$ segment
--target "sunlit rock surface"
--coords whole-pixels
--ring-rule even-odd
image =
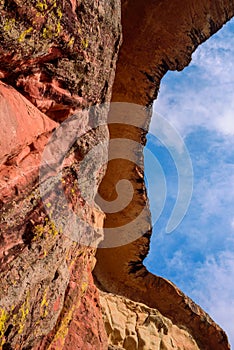
[[[216,350],[229,349],[226,334],[205,313],[169,281],[150,274],[141,264],[149,249],[150,231],[150,216],[143,179],[144,175],[140,168],[143,164],[142,151],[150,118],[150,106],[157,93],[161,79],[168,69],[182,69],[190,62],[192,53],[199,44],[207,39],[225,23],[234,14],[234,2],[230,0],[218,1],[155,1],[79,0],[7,1],[1,0],[0,5],[0,80],[0,115],[1,119],[0,144],[0,206],[1,210],[0,235],[0,348],[4,350],[27,349],[127,349],[203,349]],[[50,208],[54,202],[59,203],[54,187],[46,186],[46,197],[51,198],[46,207],[41,198],[39,183],[39,169],[44,149],[57,126],[73,114],[77,115],[77,131],[85,135],[77,140],[65,158],[61,182],[66,197],[72,210],[76,213],[82,213],[83,219],[91,224],[92,229],[88,232],[82,223],[76,233],[78,238],[95,236],[99,227],[97,240],[102,238],[102,227],[114,227],[132,221],[132,217],[144,211],[142,237],[116,248],[96,250],[73,239],[59,228],[50,217]],[[79,114],[82,108],[111,101],[128,102],[142,106],[136,118],[137,124],[130,128],[127,122],[110,126],[111,138],[131,138],[138,146],[128,150],[128,156],[133,152],[139,165],[124,161],[120,164],[115,159],[107,168],[99,166],[106,163],[108,151],[107,142],[109,135],[106,125],[91,130],[91,118],[86,114]],[[115,185],[124,173],[124,178],[132,180],[134,192],[133,203],[114,215],[103,212],[94,202],[98,186],[100,194],[107,200],[115,199]],[[96,112],[92,116],[97,125],[107,123],[107,107],[102,113]],[[91,161],[82,169],[81,162],[88,152],[98,144],[103,145],[97,149]],[[87,176],[86,193],[91,202],[91,206],[81,195],[79,180],[83,176]],[[92,272],[96,263],[94,278],[98,287],[103,290],[100,303],[98,290],[93,281]],[[123,31],[123,43],[119,54],[119,50]],[[114,114],[121,122],[122,114]],[[61,217],[65,215],[61,207]]]
[[[198,350],[198,346],[185,326],[181,326],[173,325],[170,320],[162,316],[158,310],[150,308],[143,304],[134,302],[126,298],[108,293],[100,292],[100,298],[105,328],[108,336],[108,342],[116,348],[122,348],[128,350],[136,349],[143,350],[154,350],[158,349],[171,350],[175,349]]]

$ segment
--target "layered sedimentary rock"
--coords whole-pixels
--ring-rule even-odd
[[[109,348],[154,349],[169,349],[173,347],[189,349],[229,349],[226,334],[196,305],[170,282],[149,273],[141,263],[149,250],[150,228],[150,217],[144,183],[142,151],[150,118],[150,105],[157,94],[161,78],[170,69],[183,69],[191,59],[191,54],[200,43],[207,39],[234,15],[234,2],[230,0],[218,1],[142,1],[78,0],[45,0],[41,1],[1,0],[0,5],[0,80],[1,149],[0,154],[0,205],[1,211],[0,232],[0,349],[105,349]],[[113,105],[109,114],[114,116],[109,128],[111,137],[131,139],[135,146],[125,149],[128,159],[133,155],[133,161],[110,161],[106,170],[108,131],[106,125],[108,107],[94,109],[90,114],[80,112],[84,108],[110,102],[114,82],[112,101],[139,104],[132,109],[134,118],[130,126],[127,117],[128,105],[124,113],[121,105]],[[133,202],[117,213],[104,213],[94,200],[99,185],[103,199],[110,202],[116,199],[116,184],[123,176],[132,181],[134,193]],[[87,240],[98,242],[104,238],[103,244],[112,237],[102,237],[103,219],[107,228],[117,228],[132,222],[132,218],[142,213],[141,226],[136,225],[132,233],[122,228],[123,241],[115,248],[98,249],[94,278],[101,289],[118,295],[101,293],[101,305],[98,290],[94,284],[92,274],[96,261],[96,244],[87,245]],[[61,186],[71,210],[82,218],[88,225],[81,223],[72,234],[56,226],[56,219],[66,219],[66,213],[56,193],[57,187]],[[49,146],[52,155],[61,154],[61,176],[59,185],[39,175],[41,164],[50,165],[52,173],[57,169],[52,158],[45,159],[44,149]],[[78,136],[69,148],[65,147],[75,129]],[[81,162],[92,149],[96,151],[87,163]],[[121,5],[122,9],[123,44],[118,58],[121,41]],[[86,198],[82,197],[81,186],[85,188]],[[43,199],[40,188],[44,188]],[[80,179],[86,179],[81,185]],[[116,76],[115,70],[118,57]]]
[[[77,239],[72,239],[56,225],[51,216],[54,203],[61,204],[56,196],[56,187],[45,179],[45,197],[49,198],[46,207],[41,198],[39,182],[39,167],[42,162],[43,151],[56,126],[70,115],[76,115],[75,124],[65,125],[65,132],[60,128],[59,143],[55,144],[58,149],[50,149],[64,156],[61,184],[70,207],[75,213],[79,212],[90,225],[102,227],[104,215],[96,205],[93,200],[105,169],[99,170],[99,161],[106,163],[108,131],[106,126],[92,129],[90,125],[90,116],[86,113],[78,113],[85,107],[110,100],[110,96],[118,51],[121,40],[120,5],[118,1],[17,1],[0,1],[0,28],[1,82],[0,89],[1,123],[1,163],[0,167],[1,181],[1,225],[0,332],[0,348],[5,349],[102,349],[108,347],[100,309],[97,290],[93,283],[91,272],[95,264],[95,249],[81,244],[79,239],[88,235],[84,227],[80,226]],[[92,183],[87,183],[87,192],[89,203],[81,197],[78,183],[80,162],[91,146],[102,143],[95,160],[88,164],[83,172],[93,172],[97,175],[87,179]],[[71,149],[62,149],[74,127],[76,132],[85,135],[76,139]],[[108,110],[93,116],[96,121],[105,124]],[[62,206],[57,214],[61,217],[65,216]],[[53,159],[48,159],[53,170]],[[96,234],[91,228],[89,235]]]

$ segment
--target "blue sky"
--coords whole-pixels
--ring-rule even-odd
[[[168,72],[162,81],[158,98],[154,105],[154,114],[151,124],[147,147],[157,158],[165,177],[167,188],[167,197],[162,214],[154,225],[150,252],[144,263],[150,271],[173,281],[187,294],[206,310],[217,323],[227,332],[230,342],[234,349],[234,20],[232,20],[216,34],[197,49],[193,56],[191,64],[181,72]],[[169,234],[164,231],[176,199],[178,184],[177,168],[167,148],[154,139],[157,128],[157,113],[166,118],[173,127],[179,132],[185,143],[192,161],[194,174],[193,196],[187,212],[183,220],[176,230]],[[161,199],[159,194],[162,187],[158,180],[159,167],[154,168],[153,164],[145,151],[145,169],[152,215],[157,216],[157,201]]]

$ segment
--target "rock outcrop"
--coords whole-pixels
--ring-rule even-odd
[[[200,349],[185,326],[179,326],[175,325],[168,319],[162,316],[158,310],[150,308],[143,304],[134,302],[126,298],[108,293],[100,292],[100,298],[102,309],[104,322],[108,338],[109,344],[114,347],[129,350],[135,349],[144,350],[197,350]]]
[[[225,333],[196,305],[168,280],[150,274],[141,263],[149,250],[150,230],[150,216],[141,167],[143,163],[142,152],[150,119],[150,106],[158,91],[161,79],[168,70],[181,70],[190,62],[192,53],[200,43],[207,39],[234,15],[234,0],[190,0],[185,3],[180,0],[171,1],[137,0],[71,0],[0,0],[0,80],[0,115],[1,119],[0,144],[0,208],[1,212],[0,231],[0,348],[4,350],[101,349],[179,349],[225,350],[230,348]],[[136,108],[134,125],[125,124],[123,110],[116,105],[111,108],[115,122],[109,126],[111,138],[125,138],[134,140],[138,147],[126,150],[135,157],[137,163],[112,161],[100,169],[100,164],[106,164],[108,151],[107,108],[94,110],[91,114],[81,112],[83,108],[110,102],[129,102],[149,108]],[[113,214],[103,212],[94,201],[98,189],[103,198],[109,201],[116,199],[115,186],[123,174],[132,181],[134,191],[133,202],[121,211]],[[104,240],[102,228],[114,228],[131,221],[141,212],[143,227],[137,225],[133,232],[122,232],[128,244],[113,248],[98,249],[88,246],[87,239]],[[39,172],[44,158],[44,150],[47,145],[51,146],[52,155],[63,151],[60,185],[40,176]],[[81,223],[73,236],[55,225],[54,217],[66,220],[66,213],[56,193],[61,185],[70,209],[89,223],[89,229]],[[67,150],[65,145],[74,129],[80,135]],[[92,160],[83,166],[82,159],[98,144]],[[81,196],[80,175],[85,175],[86,199]],[[63,124],[65,129],[58,128],[60,124],[74,114],[74,124]],[[93,281],[92,272],[96,263],[94,274],[96,285],[106,292],[99,292]],[[58,166],[49,158],[52,174]],[[53,203],[57,204],[59,211],[52,214]],[[121,22],[123,27],[123,43],[119,54],[122,37]],[[42,198],[40,190],[42,184],[45,190]],[[84,236],[86,244],[82,244]]]
[[[234,6],[233,1],[189,1],[183,2],[179,0],[173,1],[139,1],[127,0],[122,2],[123,43],[120,51],[113,91],[112,101],[133,103],[142,106],[150,106],[153,100],[157,95],[161,79],[168,70],[181,70],[191,62],[191,56],[196,47],[207,39],[220,28],[229,19],[233,16]],[[225,349],[229,347],[226,335],[210,318],[203,310],[196,305],[169,281],[149,273],[144,266],[142,262],[149,249],[150,233],[145,230],[145,234],[131,243],[111,248],[99,249],[97,253],[97,262],[94,273],[100,287],[105,291],[123,295],[135,301],[140,302],[157,309],[174,323],[188,326],[192,335],[196,340],[201,349]],[[150,215],[145,198],[145,188],[142,175],[134,164],[130,163],[124,165],[127,178],[137,189],[134,193],[133,202],[124,209],[118,213],[106,213],[105,228],[114,227],[116,222],[123,224],[135,221],[136,212],[140,213],[144,209],[145,213],[140,222],[146,222]],[[147,111],[142,111],[141,116],[138,120],[137,128],[127,127],[125,122],[121,125],[110,124],[110,137],[114,139],[118,137],[136,140],[139,145],[145,143],[145,131],[150,119]],[[107,199],[113,200],[116,194],[114,189],[121,177],[118,171],[122,161],[117,160],[109,163],[106,174],[99,189],[102,196]],[[116,112],[121,120],[126,113],[122,110]],[[125,235],[131,237],[132,232],[126,228]],[[142,162],[140,154],[138,162]]]
[[[49,182],[45,183],[46,192],[45,196],[50,199],[46,207],[41,200],[39,182],[39,169],[44,148],[57,124],[72,114],[77,115],[75,127],[85,136],[79,138],[64,160],[61,182],[68,202],[75,213],[81,212],[85,219],[93,225],[102,226],[104,216],[94,203],[93,199],[104,172],[99,170],[99,161],[106,162],[108,133],[106,126],[92,130],[88,114],[78,114],[82,108],[110,100],[118,51],[121,40],[120,1],[64,1],[60,0],[26,1],[0,1],[0,39],[1,73],[0,98],[2,131],[1,132],[1,161],[0,165],[1,183],[1,206],[0,239],[1,243],[0,314],[0,348],[5,349],[103,349],[108,346],[98,299],[98,292],[93,283],[91,272],[95,263],[95,250],[69,238],[52,220],[49,212],[52,203],[59,202],[56,196],[56,188]],[[80,159],[87,153],[90,147],[99,143],[104,143],[95,160],[86,166],[86,171],[98,173],[88,188],[91,205],[81,198],[78,184]],[[63,144],[69,136],[69,130],[60,138],[59,151],[63,150]],[[102,111],[94,120],[102,119],[106,124],[107,112]],[[89,234],[80,225],[79,237]],[[60,216],[64,215],[61,207]]]

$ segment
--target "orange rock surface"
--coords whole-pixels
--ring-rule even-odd
[[[164,0],[97,0],[12,0],[0,2],[0,116],[1,120],[0,143],[0,350],[79,349],[85,350],[130,349],[154,350],[158,349],[225,350],[230,349],[225,332],[198,306],[169,281],[148,272],[142,262],[148,251],[150,239],[150,215],[144,181],[142,152],[150,119],[150,106],[157,95],[161,79],[168,70],[181,70],[190,62],[192,52],[234,15],[234,0],[202,0]],[[55,129],[73,114],[77,114],[76,132],[84,131],[84,135],[73,144],[63,162],[61,185],[70,207],[77,215],[81,213],[87,222],[91,223],[90,230],[82,223],[75,234],[81,237],[109,240],[106,229],[119,227],[123,223],[132,222],[132,218],[142,213],[141,224],[121,233],[124,238],[132,237],[126,244],[115,248],[95,249],[73,239],[59,228],[51,218],[50,207],[57,203],[60,217],[66,219],[66,215],[56,195],[56,189],[50,181],[46,182],[47,209],[40,195],[39,171],[43,151]],[[124,150],[128,157],[133,156],[134,161],[110,161],[107,168],[99,166],[106,163],[108,132],[106,126],[91,129],[92,117],[98,125],[107,123],[107,109],[101,114],[98,110],[91,116],[78,114],[84,108],[111,101],[111,95],[113,102],[128,102],[140,105],[135,111],[133,125],[128,125],[121,109],[113,105],[109,114],[110,122],[113,115],[116,123],[109,126],[111,139],[128,138],[138,145]],[[123,178],[131,181],[134,194],[132,203],[117,213],[103,213],[94,202],[97,191],[108,201],[116,200],[116,183]],[[98,144],[102,145],[87,164],[82,165],[82,159]],[[82,197],[79,179],[86,175],[86,193],[91,202]],[[70,134],[64,133],[60,145]],[[104,237],[102,228],[105,216]]]

